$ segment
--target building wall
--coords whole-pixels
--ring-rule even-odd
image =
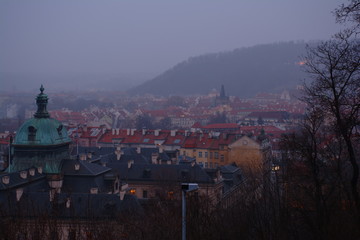
[[[239,139],[233,143],[229,145],[228,161],[227,164],[235,162],[239,167],[245,171],[257,172],[262,170],[263,160],[263,155],[261,150],[261,146],[257,142],[246,136],[244,136]]]

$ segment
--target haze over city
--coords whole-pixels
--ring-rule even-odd
[[[38,76],[49,89],[61,87],[61,76],[72,76],[76,81],[85,80],[117,79],[124,82],[124,86],[132,81],[132,86],[155,77],[178,63],[191,57],[209,53],[228,51],[238,48],[254,46],[260,44],[293,41],[325,40],[338,31],[339,26],[331,12],[343,2],[338,0],[315,1],[311,0],[299,1],[277,0],[273,1],[229,1],[166,1],[162,0],[144,1],[43,1],[0,1],[0,73],[9,73],[20,78],[29,77],[29,88],[34,89],[30,80]],[[2,76],[0,83],[5,90],[7,83]],[[14,88],[24,89],[13,81]]]
[[[71,0],[54,1],[42,0],[0,0],[0,239],[40,239],[63,240],[88,239],[157,240],[168,239],[245,240],[360,239],[360,0],[183,0],[179,1]]]

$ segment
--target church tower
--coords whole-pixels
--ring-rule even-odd
[[[221,105],[225,105],[230,103],[229,97],[227,95],[226,97],[224,85],[221,85],[220,95],[215,98],[215,106]]]

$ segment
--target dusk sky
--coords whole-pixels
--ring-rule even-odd
[[[34,0],[21,1],[13,0],[0,0],[0,72],[34,73],[124,73],[143,72],[157,74],[192,56],[221,51],[230,51],[236,48],[253,46],[258,44],[297,40],[318,40],[327,39],[339,29],[332,12],[338,6],[347,0],[205,0],[127,0],[66,0],[62,1]]]

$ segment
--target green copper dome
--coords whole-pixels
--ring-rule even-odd
[[[42,85],[40,89],[41,93],[37,95],[36,101],[38,108],[32,119],[28,120],[21,126],[17,132],[14,143],[12,145],[14,156],[7,170],[9,172],[14,172],[24,170],[33,167],[42,167],[44,173],[57,174],[61,172],[62,163],[63,159],[66,159],[70,157],[69,152],[69,146],[71,142],[66,129],[58,120],[50,118],[50,115],[47,111],[47,107],[48,99],[47,95],[43,93],[44,89]]]
[[[16,145],[55,145],[72,142],[68,136],[67,131],[59,121],[55,119],[50,118],[50,115],[47,111],[47,105],[48,99],[47,95],[43,93],[44,89],[42,85],[40,89],[41,93],[37,95],[36,101],[38,108],[33,118],[27,121],[21,126],[16,135],[14,143]]]
[[[16,135],[14,143],[16,145],[56,145],[70,142],[71,141],[67,133],[66,129],[58,120],[50,118],[34,118],[27,121],[21,126]]]

